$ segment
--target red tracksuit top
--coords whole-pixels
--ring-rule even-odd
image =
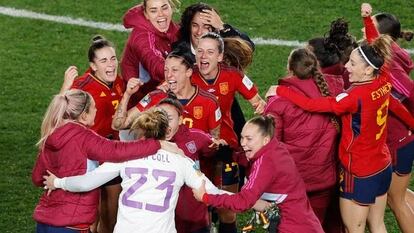
[[[283,142],[294,160],[299,172],[305,183],[307,192],[322,190],[333,187],[337,182],[336,174],[338,158],[337,154],[337,150],[339,142],[338,137],[338,132],[332,122],[332,118],[333,114],[317,114],[308,112],[300,108],[287,99],[276,96],[269,99],[265,109],[264,114],[269,114],[275,118],[275,134],[279,141]],[[302,80],[294,76],[290,76],[279,80],[279,85],[287,86],[309,97],[323,97],[313,78]],[[343,83],[342,76],[336,75],[325,75],[325,76],[331,96],[335,96],[343,91]]]
[[[100,136],[83,125],[73,122],[69,122],[64,125],[56,129],[47,139],[44,148],[40,151],[35,165],[32,172],[32,181],[37,186],[43,186],[43,176],[47,174],[46,170],[50,171],[58,177],[67,177],[85,174],[87,170],[87,159],[105,162],[120,162],[129,160],[142,158],[146,156],[154,154],[160,147],[159,141],[153,140],[144,140],[129,142],[111,141]],[[61,189],[53,191],[48,197],[46,190],[42,195],[39,202],[35,208],[33,216],[36,221],[54,226],[72,226],[82,224],[91,224],[95,221],[99,198],[99,188],[89,192],[77,193],[67,192]]]
[[[212,206],[226,208],[237,212],[241,212],[251,208],[263,193],[279,194],[278,197],[284,197],[283,201],[278,205],[281,211],[281,222],[278,228],[280,233],[296,233],[300,232],[313,233],[322,233],[323,229],[313,211],[306,196],[305,186],[298,172],[295,164],[284,145],[275,138],[274,138],[254,155],[252,167],[247,183],[243,186],[241,191],[232,195],[223,194],[219,195],[204,194],[203,201]]]

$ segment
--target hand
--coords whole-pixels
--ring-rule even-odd
[[[217,139],[213,138],[212,141],[212,142],[209,146],[209,148],[218,149],[220,145],[223,146],[228,145],[228,143],[223,139]]]
[[[61,93],[62,93],[68,90],[72,87],[74,81],[78,76],[78,70],[76,66],[69,66],[65,72],[64,75],[64,81],[61,88]]]
[[[204,9],[200,14],[200,18],[202,19],[204,24],[206,24],[210,25],[218,30],[220,30],[224,29],[224,24],[220,17],[215,10],[210,10]]]
[[[371,15],[372,13],[372,8],[370,4],[368,3],[362,3],[361,8],[361,16],[363,17],[367,17]]]
[[[266,100],[267,99],[269,98],[277,95],[277,92],[276,92],[278,85],[274,85],[270,86],[265,96]]]
[[[165,81],[157,87],[157,89],[161,90],[166,93],[168,92],[170,88],[169,89],[169,85],[167,81]]]
[[[48,176],[46,175],[42,177],[45,179],[43,183],[45,185],[44,188],[45,190],[48,189],[47,195],[49,196],[52,191],[56,189],[56,187],[54,185],[54,181],[57,177],[52,173],[48,170],[47,169]]]
[[[264,212],[264,211],[272,206],[272,203],[261,199],[257,200],[255,204],[252,208],[257,211]]]
[[[252,106],[255,108],[255,112],[253,113],[258,114],[262,114],[264,111],[266,104],[266,102],[264,100],[260,99],[260,101],[259,101],[255,104]]]
[[[185,156],[184,152],[174,143],[168,141],[162,140],[160,140],[161,149],[168,151],[172,153],[179,154],[183,156]]]
[[[127,86],[125,92],[125,94],[132,95],[138,91],[141,85],[142,87],[143,83],[143,82],[137,78],[130,78],[128,81]]]
[[[199,201],[202,202],[202,199],[204,195],[206,192],[205,183],[206,183],[204,179],[203,179],[201,184],[199,188],[197,189],[192,189],[194,197]]]

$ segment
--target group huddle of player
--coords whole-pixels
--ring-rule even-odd
[[[248,210],[267,211],[277,206],[281,218],[272,218],[268,232],[365,232],[366,222],[371,232],[385,232],[384,211],[387,203],[393,211],[402,232],[412,232],[410,220],[414,220],[414,193],[408,189],[414,156],[414,136],[410,133],[414,126],[414,84],[409,75],[414,66],[408,53],[395,42],[401,37],[411,40],[413,33],[401,31],[400,23],[394,15],[386,13],[373,14],[370,4],[361,4],[361,10],[364,26],[364,38],[358,42],[348,32],[348,24],[342,17],[332,22],[329,33],[322,37],[310,39],[306,47],[293,49],[287,60],[288,74],[268,90],[264,99],[259,95],[258,88],[244,72],[252,62],[255,46],[248,36],[232,26],[223,22],[216,10],[203,3],[190,4],[182,13],[180,24],[172,22],[172,14],[177,2],[166,0],[144,0],[142,4],[132,7],[124,16],[124,26],[132,29],[121,58],[119,75],[115,46],[101,35],[93,38],[88,52],[89,68],[80,76],[76,66],[67,68],[60,93],[53,98],[42,123],[38,157],[32,173],[33,183],[46,189],[34,211],[37,232],[177,232],[182,233],[237,232],[236,213]],[[235,93],[248,100],[257,115],[246,122]]]

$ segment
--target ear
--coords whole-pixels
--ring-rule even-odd
[[[185,73],[186,75],[186,77],[190,78],[192,76],[193,70],[194,69],[190,68],[188,69],[187,69]]]
[[[96,72],[98,68],[97,67],[94,62],[89,62],[89,64],[93,71]]]
[[[149,19],[146,9],[144,9],[144,15],[147,20],[149,20]]]
[[[375,76],[374,75],[374,71],[375,71],[373,67],[369,65],[367,65],[364,70],[366,76],[371,77]]]
[[[180,116],[179,119],[179,124],[180,126],[183,122],[183,116]]]
[[[264,144],[265,145],[270,142],[270,137],[269,136],[265,136],[263,140]]]
[[[219,54],[218,58],[218,62],[222,62],[223,61],[224,53],[225,52],[223,52]]]

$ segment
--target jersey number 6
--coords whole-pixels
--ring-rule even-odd
[[[125,168],[125,169],[125,173],[130,179],[132,174],[136,174],[140,175],[139,179],[126,191],[122,197],[122,204],[129,207],[140,209],[144,209],[145,204],[145,210],[156,212],[163,212],[167,210],[170,205],[170,201],[173,191],[173,184],[176,178],[176,173],[172,171],[161,170],[157,169],[152,170],[152,176],[157,182],[161,176],[167,178],[165,181],[158,185],[155,189],[160,190],[167,190],[163,201],[163,205],[158,205],[131,200],[129,198],[143,186],[148,180],[148,175],[149,173],[148,168],[129,167]]]

